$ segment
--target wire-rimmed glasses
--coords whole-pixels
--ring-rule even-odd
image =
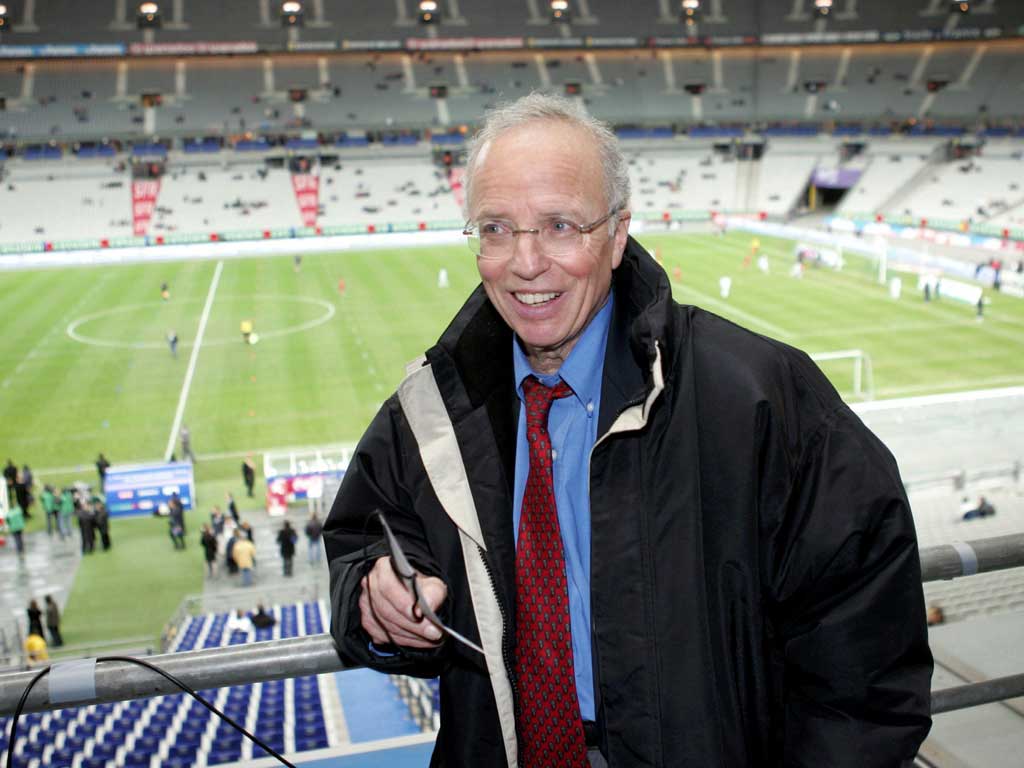
[[[540,251],[547,256],[556,257],[568,255],[577,251],[584,245],[588,235],[620,211],[620,207],[616,207],[591,224],[582,225],[560,216],[549,217],[533,228],[518,228],[511,222],[495,219],[484,220],[477,222],[467,222],[463,231],[467,238],[468,247],[473,254],[483,259],[505,259],[514,251],[516,239],[520,234],[532,234],[537,236]]]

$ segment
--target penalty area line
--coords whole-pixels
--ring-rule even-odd
[[[174,451],[177,436],[180,430],[190,388],[193,378],[206,327],[212,307],[224,262],[222,260],[217,263],[215,271],[201,316],[195,340],[190,357],[177,408],[164,455],[164,462],[169,461]]]

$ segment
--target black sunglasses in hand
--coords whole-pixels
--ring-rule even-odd
[[[425,618],[441,630],[444,634],[449,636],[485,656],[484,650],[478,645],[459,633],[444,624],[438,617],[418,588],[416,577],[417,573],[405,555],[382,513],[377,513],[383,528],[390,552],[390,559],[393,570],[414,598],[413,617],[419,620]]]

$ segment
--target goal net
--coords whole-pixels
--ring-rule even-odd
[[[810,356],[814,360],[840,393],[846,400],[871,400],[874,396],[873,374],[870,355],[859,349],[852,349],[817,353]]]

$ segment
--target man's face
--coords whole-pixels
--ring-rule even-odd
[[[578,250],[552,258],[541,251],[536,234],[518,234],[514,249],[506,258],[490,259],[478,258],[478,267],[486,292],[503,319],[517,333],[534,368],[540,372],[554,372],[570,352],[577,339],[602,306],[610,289],[612,270],[619,265],[627,236],[628,213],[619,213],[623,219],[610,237],[607,222],[583,238]],[[545,121],[529,124],[503,134],[481,151],[468,208],[472,221],[501,220],[520,228],[536,228],[542,221],[558,216],[585,226],[608,214],[599,154],[593,140],[581,130],[561,123]]]

